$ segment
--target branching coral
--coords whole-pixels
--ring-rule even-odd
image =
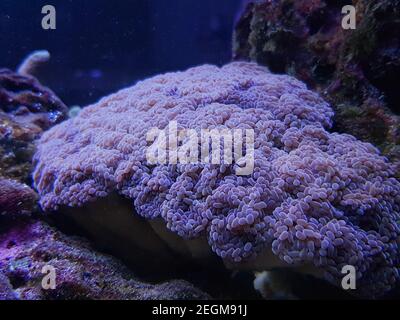
[[[136,212],[149,220],[160,216],[171,231],[186,239],[198,238],[205,234],[213,251],[224,260],[234,264],[253,260],[268,248],[287,265],[313,265],[324,272],[327,279],[336,283],[342,278],[341,270],[344,265],[351,264],[357,268],[359,289],[373,295],[379,295],[390,289],[399,278],[399,227],[400,183],[394,176],[394,168],[371,144],[363,143],[348,135],[328,132],[333,114],[329,106],[316,94],[308,90],[302,82],[285,75],[274,75],[256,64],[235,62],[221,68],[206,65],[179,72],[157,76],[103,99],[98,103],[83,109],[79,115],[51,129],[42,136],[35,159],[34,182],[41,196],[41,205],[46,210],[55,210],[62,206],[79,206],[116,191],[133,200]],[[253,129],[255,134],[254,157],[254,172],[247,176],[236,176],[234,168],[238,165],[186,164],[149,165],[146,160],[146,134],[151,127],[165,128],[172,119],[178,123],[179,128],[202,129]]]

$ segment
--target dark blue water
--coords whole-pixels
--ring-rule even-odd
[[[47,49],[52,54],[52,59],[41,71],[39,77],[42,82],[50,87],[69,105],[86,105],[107,94],[154,74],[182,69],[203,63],[224,64],[231,59],[231,42],[233,22],[242,0],[51,0],[0,0],[0,67],[15,68],[27,53],[39,49]],[[48,3],[56,7],[57,30],[43,30],[41,26],[42,15],[41,8]]]

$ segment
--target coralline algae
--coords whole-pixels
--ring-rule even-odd
[[[79,299],[90,300],[94,299],[109,300],[151,300],[208,299],[211,297],[184,280],[172,280],[156,284],[145,283],[113,257],[94,251],[88,243],[80,238],[65,235],[41,221],[18,220],[0,234],[0,300],[20,299],[27,300],[62,300]],[[53,289],[47,289],[42,286],[42,282],[47,273],[46,268],[51,267],[55,272]]]
[[[18,217],[29,214],[33,212],[37,206],[37,202],[38,198],[36,193],[28,186],[13,180],[5,179],[0,177],[0,216],[13,217],[13,218]]]
[[[46,212],[66,207],[79,207],[115,192],[132,200],[137,214],[148,219],[162,218],[167,228],[184,239],[195,239],[204,236],[215,253],[233,266],[243,263],[269,268],[269,260],[258,261],[265,251],[271,249],[284,265],[291,266],[311,265],[324,272],[325,278],[337,285],[342,277],[342,267],[349,264],[354,265],[358,273],[358,292],[373,296],[383,294],[394,286],[399,277],[399,227],[400,183],[395,177],[394,166],[371,145],[346,134],[329,133],[334,112],[316,93],[309,91],[303,83],[289,76],[272,74],[265,68],[252,63],[236,62],[220,68],[208,65],[192,68],[184,72],[169,73],[151,78],[103,99],[96,104],[84,108],[77,116],[50,129],[41,138],[35,158],[34,183],[41,197],[40,203]],[[146,134],[151,127],[165,128],[170,121],[176,121],[180,128],[199,129],[253,129],[255,134],[254,155],[254,172],[247,176],[236,176],[234,168],[238,165],[186,164],[149,165],[146,160]]]

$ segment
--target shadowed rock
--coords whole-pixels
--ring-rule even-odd
[[[68,109],[56,95],[49,89],[40,84],[37,79],[31,76],[24,76],[6,69],[0,69],[0,176],[16,179],[22,182],[30,182],[31,159],[35,149],[34,142],[41,134],[45,130],[65,119],[67,115]]]
[[[15,223],[0,235],[0,299],[26,299],[30,300],[43,299],[119,299],[151,300],[158,299],[164,300],[173,299],[210,299],[209,295],[201,291],[186,281],[180,280],[172,280],[157,284],[150,284],[140,280],[117,260],[107,255],[101,254],[95,251],[82,239],[64,235],[43,222],[20,221],[19,223]],[[55,271],[55,289],[43,289],[42,281],[47,272],[42,273],[44,266],[51,266]]]
[[[29,214],[33,212],[36,208],[36,203],[38,199],[37,195],[31,188],[26,185],[13,180],[8,179],[4,179],[0,177],[0,216],[4,216],[16,218],[20,216]]]

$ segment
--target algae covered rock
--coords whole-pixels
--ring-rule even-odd
[[[23,75],[7,69],[0,69],[0,215],[16,217],[22,214],[30,213],[35,210],[37,195],[29,186],[31,183],[32,157],[35,151],[35,141],[40,137],[42,133],[53,125],[66,119],[68,109],[63,103],[51,90],[40,84],[38,80],[30,75]]]
[[[210,299],[209,295],[196,288],[188,282],[181,280],[171,280],[156,284],[150,284],[140,280],[115,258],[94,251],[87,242],[79,238],[65,235],[43,222],[30,220],[11,224],[0,235],[0,299],[22,299],[27,300],[50,299],[88,299],[119,300],[132,299],[136,300],[201,299]],[[54,269],[54,287],[46,286],[47,282],[43,279]]]
[[[16,218],[25,215],[29,214],[35,211],[38,198],[37,194],[27,185],[14,180],[6,179],[0,177],[0,216],[4,216]]]
[[[0,176],[14,179],[24,182],[30,182],[31,164],[32,156],[35,150],[34,142],[42,133],[53,125],[67,118],[68,109],[63,103],[51,90],[40,84],[36,78],[28,75],[22,75],[7,69],[0,69]]]
[[[361,140],[373,143],[394,160],[400,160],[400,97],[398,87],[400,80],[400,41],[397,33],[400,28],[400,2],[396,0],[375,1],[371,0],[337,1],[319,0],[315,1],[301,0],[262,1],[247,1],[247,5],[236,24],[234,36],[233,59],[238,60],[250,60],[269,67],[272,72],[290,74],[307,83],[309,87],[318,91],[332,106],[335,111],[335,130],[352,134]],[[356,13],[356,29],[343,30],[342,25],[342,7],[349,4],[355,5]]]

